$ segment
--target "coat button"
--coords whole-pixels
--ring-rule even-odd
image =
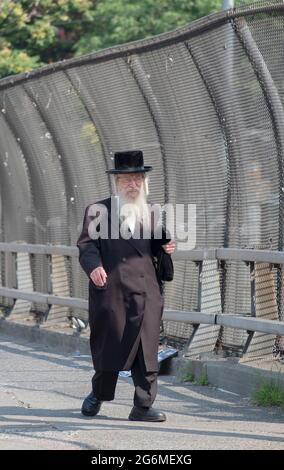
[[[126,258],[124,256],[122,259],[123,262],[126,262]]]

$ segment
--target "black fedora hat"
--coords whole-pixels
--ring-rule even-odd
[[[110,174],[127,173],[132,173],[147,172],[152,170],[152,166],[144,166],[143,153],[141,150],[133,150],[129,151],[125,151],[115,152],[114,157],[114,162],[115,166],[114,169],[108,170],[105,172]]]

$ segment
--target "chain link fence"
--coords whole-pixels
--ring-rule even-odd
[[[113,167],[112,155],[116,151],[135,148],[143,149],[146,164],[154,167],[150,179],[150,199],[157,203],[196,204],[197,212],[196,248],[225,247],[282,250],[283,244],[284,80],[284,6],[282,0],[244,5],[203,18],[183,28],[159,36],[50,65],[28,73],[5,78],[0,81],[0,146],[1,224],[0,241],[45,244],[75,245],[80,232],[85,207],[92,202],[109,196],[113,189],[111,180],[104,171]],[[251,275],[249,266],[240,261],[229,261],[221,267],[215,261],[205,261],[201,274],[198,264],[191,261],[175,261],[175,280],[166,286],[166,307],[177,310],[198,310],[236,314],[251,314]],[[54,287],[64,295],[87,298],[87,279],[75,259],[64,261],[54,257],[50,261]],[[258,286],[270,285],[271,289],[258,290],[256,316],[274,296],[273,318],[283,319],[283,278],[281,268],[276,266],[271,270],[259,268],[256,275]],[[247,339],[247,332],[226,327],[215,332],[213,337],[226,348],[241,351]],[[46,257],[39,255],[33,258],[31,265],[32,284],[35,291],[48,292],[50,288],[46,273],[48,269]],[[173,344],[185,344],[194,329],[189,324],[165,322],[164,333]],[[1,278],[3,286],[14,287],[16,280],[7,267],[7,254],[1,254]],[[23,269],[20,276],[24,283],[27,270]],[[10,299],[2,298],[2,305],[9,305]],[[35,310],[44,310],[45,306],[35,305]],[[276,347],[282,348],[280,338]]]

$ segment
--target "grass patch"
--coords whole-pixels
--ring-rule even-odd
[[[284,407],[284,390],[280,386],[278,382],[270,381],[266,381],[261,384],[259,389],[253,392],[252,397],[252,401],[256,404],[260,406],[267,406],[265,407],[273,406]]]
[[[188,364],[187,366],[183,368],[182,373],[182,381],[186,382],[190,382],[196,384],[196,385],[205,386],[209,385],[209,383],[206,369],[202,371],[199,377],[197,378],[198,374],[195,374],[192,364]]]
[[[191,362],[190,362],[183,364],[179,372],[179,375],[182,381],[187,382],[194,382],[195,378],[194,374],[194,370],[193,366]]]
[[[197,384],[201,386],[208,386],[209,384],[209,383],[206,371],[204,371],[200,376],[197,381]]]
[[[188,382],[193,382],[194,380],[194,373],[192,372],[190,372],[186,374],[183,377],[183,381]]]

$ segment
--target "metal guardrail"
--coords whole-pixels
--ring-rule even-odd
[[[254,318],[244,315],[217,314],[202,312],[179,311],[164,309],[163,320],[195,324],[207,324],[225,326],[240,329],[246,329],[250,331],[257,331],[275,335],[284,336],[284,322],[278,321],[265,320]],[[31,293],[3,287],[0,287],[0,296],[2,296],[50,305],[60,305],[84,310],[88,310],[88,301],[83,299],[57,296],[35,292]]]
[[[218,248],[199,248],[187,251],[184,250],[176,251],[172,256],[174,260],[188,260],[192,261],[213,260],[238,260],[246,262],[267,262],[273,264],[284,264],[284,251],[277,251],[250,249]],[[0,252],[18,253],[22,252],[34,254],[58,255],[67,256],[78,256],[78,248],[74,246],[56,245],[25,244],[19,243],[8,243],[0,242]]]
[[[78,248],[74,246],[56,245],[31,244],[19,243],[8,243],[0,242],[0,252],[21,253],[40,254],[51,255],[74,256],[78,256]]]
[[[185,311],[180,311],[164,309],[163,320],[195,324],[206,324],[224,326],[239,329],[243,329],[252,332],[256,331],[280,336],[284,336],[284,322],[275,320],[268,320],[251,317],[246,314],[242,315]],[[267,251],[247,249],[215,248],[191,250],[187,252],[183,251],[175,252],[173,256],[173,260],[188,260],[196,262],[201,262],[206,259],[223,261],[230,260],[240,260],[246,262],[266,262],[279,265],[284,263],[284,253],[277,251]],[[24,300],[47,305],[58,305],[85,310],[88,310],[88,301],[80,298],[63,297],[49,294],[45,294],[38,292],[27,292],[20,290],[1,286],[0,289],[0,296]],[[10,243],[0,243],[0,252],[40,254],[51,255],[74,256],[78,256],[78,248],[58,245],[41,245]]]

